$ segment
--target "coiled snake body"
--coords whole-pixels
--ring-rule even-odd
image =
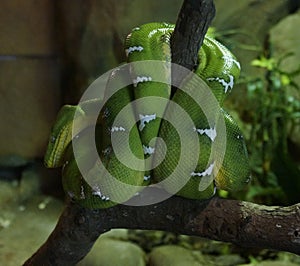
[[[139,64],[130,66],[130,74],[121,68],[113,71],[106,87],[105,96],[106,101],[99,115],[95,129],[96,146],[101,160],[107,171],[119,181],[136,186],[144,186],[157,183],[164,189],[170,193],[193,199],[206,199],[214,195],[215,188],[231,191],[241,189],[249,180],[249,167],[247,153],[242,133],[235,122],[221,107],[225,98],[233,88],[234,83],[239,76],[240,66],[238,62],[228,49],[211,37],[206,36],[202,46],[198,52],[199,63],[195,71],[196,75],[202,78],[217,101],[219,108],[210,110],[211,106],[210,101],[205,102],[205,94],[201,99],[201,105],[188,92],[199,92],[199,85],[193,78],[187,77],[182,84],[185,90],[177,89],[175,93],[171,95],[171,85],[158,82],[153,78],[156,74],[167,80],[171,80],[171,64],[170,37],[174,29],[174,25],[163,23],[149,23],[133,29],[125,41],[125,51],[129,62],[135,62],[147,60],[158,60],[164,63],[155,68],[148,67]],[[74,199],[84,206],[91,208],[105,208],[117,204],[111,199],[117,194],[129,199],[134,193],[112,188],[107,189],[101,186],[102,182],[91,184],[86,182],[78,168],[73,152],[72,142],[72,126],[75,110],[83,115],[78,116],[85,128],[74,141],[82,141],[90,135],[85,133],[90,129],[86,111],[92,104],[97,104],[97,100],[84,102],[77,106],[64,106],[58,115],[57,120],[53,127],[45,157],[45,164],[49,167],[58,167],[63,165],[63,185],[66,192]],[[144,169],[134,169],[121,163],[113,148],[111,135],[128,133],[129,147],[136,158],[144,162]],[[121,120],[123,124],[113,124],[117,116],[132,100],[138,100],[126,113],[126,118],[135,118],[138,122],[133,126],[125,119]],[[90,147],[83,147],[80,153],[81,160],[85,160],[89,172],[93,172],[95,161],[89,161]],[[119,85],[128,75],[132,81],[132,85],[124,87],[110,97],[109,89]],[[193,123],[193,127],[185,127],[178,130],[185,117],[175,110],[179,108],[183,109]],[[192,149],[195,144],[195,138],[200,147],[199,155],[192,153]],[[207,120],[207,110],[213,114],[214,124]],[[101,172],[93,173],[99,180],[105,179],[105,175]],[[219,129],[219,121],[223,121],[223,131]],[[181,153],[186,147],[190,147],[183,156]],[[122,152],[123,142],[117,146]],[[149,97],[153,97],[151,101],[143,101]],[[160,138],[164,140],[164,145],[161,146]],[[169,178],[175,172],[177,173],[174,178]],[[182,133],[186,137],[182,141]],[[196,163],[189,163],[196,159]],[[175,105],[169,104],[171,100]],[[108,188],[111,183],[107,182]],[[176,168],[180,162],[180,167]]]

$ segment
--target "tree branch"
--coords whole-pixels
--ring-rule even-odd
[[[47,241],[32,258],[27,261],[25,265],[74,265],[87,254],[99,235],[113,228],[161,230],[182,234],[196,236],[233,243],[243,247],[254,247],[269,248],[291,252],[300,255],[300,204],[287,207],[269,207],[242,201],[221,199],[216,197],[206,201],[190,200],[175,196],[165,201],[152,205],[141,207],[121,205],[106,209],[93,210],[85,209],[71,202],[67,205],[55,229]]]
[[[215,15],[215,9],[214,5],[213,0],[191,0],[189,1],[184,1],[177,20],[174,32],[171,39],[172,63],[175,63],[187,68],[187,69],[192,70],[198,65],[198,52],[203,42],[205,35],[212,20]]]
[[[203,42],[205,35],[212,20],[215,15],[215,8],[213,0],[201,0],[203,1],[195,0],[186,0],[183,4],[179,13],[175,28],[171,38],[172,63],[180,65],[192,71],[198,64],[198,52]],[[186,73],[179,73],[176,71],[176,76],[172,76],[173,84],[180,84],[184,77],[185,77]]]

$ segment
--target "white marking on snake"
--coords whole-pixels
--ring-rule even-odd
[[[145,76],[137,76],[136,79],[133,79],[133,86],[136,87],[137,87],[138,83],[152,81],[152,79],[149,75],[149,77]]]
[[[80,186],[80,199],[85,199],[84,187],[82,186]]]
[[[70,197],[70,198],[74,198],[75,196],[76,195],[72,192],[68,191],[67,192]]]
[[[124,128],[120,126],[120,127],[115,126],[111,128],[110,131],[111,133],[121,131],[125,131],[125,128]]]
[[[228,75],[230,80],[228,81],[230,82],[227,82],[223,79],[218,77],[214,78],[215,77],[211,78],[207,78],[207,81],[215,81],[219,82],[223,87],[224,85],[224,90],[226,94],[228,90],[233,88],[234,84],[234,77],[232,75]]]
[[[108,108],[106,107],[104,111],[102,116],[103,118],[107,118],[110,114],[110,112]]]
[[[139,129],[141,132],[144,128],[146,123],[150,123],[149,122],[156,119],[156,114],[149,115],[145,115],[139,114],[140,122]]]
[[[141,50],[142,52],[144,48],[141,46],[131,46],[133,47],[129,47],[129,48],[125,50],[126,54],[127,57],[130,53],[131,53],[135,51],[141,52]]]
[[[202,129],[198,129],[194,127],[193,130],[194,128],[194,132],[195,131],[201,135],[205,134],[213,141],[214,141],[217,135],[216,129],[214,128]]]
[[[144,154],[146,155],[147,154],[153,154],[155,150],[155,148],[151,148],[153,147],[143,145]]]
[[[193,172],[192,171],[191,176],[196,176],[201,177],[211,175],[214,167],[214,161],[207,169],[202,172]]]
[[[108,201],[109,199],[110,198],[102,194],[99,187],[97,186],[96,186],[94,187],[93,188],[92,194],[99,197],[104,201]]]
[[[151,177],[149,174],[148,176],[144,176],[144,181],[148,181]]]
[[[105,148],[107,149],[102,150],[102,152],[104,155],[105,156],[111,155],[110,154],[112,150],[112,148],[110,147]]]
[[[167,28],[161,28],[155,29],[149,32],[148,37],[149,38],[150,38],[155,34],[158,32],[165,33],[170,30],[170,27],[165,27]]]
[[[235,59],[231,56],[227,55],[225,55],[221,58],[224,59],[225,63],[225,65],[227,65],[230,69],[232,66],[232,64],[236,64],[239,69],[241,69],[240,63]]]
[[[132,29],[132,31],[136,31],[140,30],[140,27],[136,27]]]

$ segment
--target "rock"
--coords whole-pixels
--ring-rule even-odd
[[[23,171],[21,180],[20,181],[18,191],[18,202],[20,202],[20,203],[29,199],[34,195],[35,195],[39,194],[40,184],[40,178],[39,174],[35,168],[31,167]]]
[[[226,254],[228,255],[224,255],[216,256],[214,257],[215,265],[218,266],[229,266],[240,265],[244,263],[245,263],[246,260],[239,255],[237,254]]]
[[[270,31],[270,41],[272,45],[272,56],[278,59],[289,53],[293,53],[284,59],[283,60],[280,66],[281,69],[288,72],[291,72],[299,69],[300,55],[300,49],[299,51],[300,43],[300,38],[298,37],[299,33],[300,21],[300,12],[288,16],[283,19],[273,27]],[[300,84],[300,73],[294,78],[295,83]]]
[[[266,71],[265,70],[251,65],[251,62],[258,57],[263,54],[265,44],[268,39],[269,30],[271,29],[276,22],[293,12],[295,7],[290,1],[277,0],[269,1],[259,1],[255,0],[243,1],[228,1],[216,0],[216,9],[217,7],[216,19],[213,23],[221,35],[218,39],[233,52],[241,64],[241,75],[248,78],[245,80],[258,78],[265,80]],[[233,106],[237,106],[241,114],[244,109],[247,113],[247,109],[253,105],[248,101],[246,84],[249,82],[244,82],[240,84],[236,84],[228,100],[233,103]]]
[[[0,156],[0,180],[15,181],[16,181],[20,180],[23,170],[29,165],[29,161],[22,157],[17,155],[11,154],[13,155],[4,155]]]
[[[40,188],[40,179],[45,176],[39,171],[40,167],[35,164],[31,164],[23,171],[21,180],[8,181],[0,180],[0,264],[8,266],[20,265],[32,255],[46,240],[55,226],[59,216],[63,208],[63,202],[49,196],[41,195]],[[22,160],[17,159],[15,163],[22,166]]]
[[[255,265],[262,266],[294,266],[299,265],[291,262],[283,261],[266,261],[268,260],[261,262]],[[253,265],[252,262],[251,265]],[[246,266],[246,264],[244,265]]]
[[[119,240],[128,240],[128,229],[113,229],[109,231],[103,234],[102,234],[100,238],[102,239],[103,238],[107,238]]]
[[[204,265],[207,266],[215,264],[210,263],[208,259],[203,257],[200,251],[194,252],[185,248],[173,245],[167,245],[165,246],[161,246],[156,248],[150,253],[149,258],[149,266],[171,266],[169,265],[176,266],[199,266]]]
[[[0,183],[0,211],[1,209],[0,216],[6,207],[17,202],[19,198],[19,194],[18,192],[19,186],[17,181],[10,182],[1,180]]]
[[[96,242],[93,247],[91,251],[81,262],[76,265],[81,266],[95,266],[93,265],[102,266],[114,266],[118,265],[135,266],[146,266],[145,259],[145,255],[142,249],[138,246],[132,243],[113,239],[111,239],[108,237],[100,237]]]
[[[251,66],[250,62],[262,53],[263,47],[270,29],[277,21],[288,15],[292,8],[288,2],[280,0],[264,1],[251,0],[247,1],[228,1],[216,0],[217,14],[217,18],[213,25],[220,31],[231,31],[231,33],[226,36],[220,36],[226,46],[235,54],[241,63],[242,71],[247,75],[253,75],[257,76],[258,68]],[[232,8],[228,8],[231,2]]]
[[[11,204],[6,204],[5,209],[1,205],[0,222],[0,262],[8,266],[22,265],[26,259],[27,259],[44,243],[55,226],[60,213],[62,210],[63,204],[59,201],[49,197],[41,196],[30,197],[31,199],[21,205]]]
[[[286,56],[283,60],[280,66],[280,69],[289,73],[299,69],[300,55],[300,49],[299,51],[300,43],[299,35],[300,19],[300,12],[288,16],[283,19],[270,30],[270,40],[273,49],[272,56],[279,59],[291,52],[290,56]],[[297,124],[295,128],[291,135],[289,136],[293,143],[300,147],[300,128]],[[293,81],[299,86],[300,82],[300,72],[297,75],[293,77]],[[296,95],[295,91],[291,90],[289,91],[291,102],[296,97],[300,100]],[[292,149],[295,149],[294,145]]]

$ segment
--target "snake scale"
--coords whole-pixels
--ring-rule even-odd
[[[247,152],[242,133],[233,119],[222,108],[224,99],[230,92],[240,73],[240,64],[231,52],[212,37],[206,36],[198,54],[199,63],[194,73],[203,80],[218,103],[219,108],[210,110],[211,104],[206,102],[205,95],[200,95],[201,105],[188,92],[199,93],[199,84],[192,78],[187,77],[182,83],[184,90],[178,89],[172,94],[170,84],[158,82],[152,77],[157,74],[169,81],[171,76],[171,59],[170,38],[175,26],[167,23],[149,23],[133,29],[125,41],[125,51],[128,63],[149,60],[157,60],[164,63],[155,68],[141,65],[133,65],[127,72],[121,68],[113,70],[107,83],[104,97],[106,101],[97,119],[96,126],[90,128],[86,111],[92,104],[98,104],[97,100],[84,102],[76,106],[69,105],[63,106],[53,127],[44,160],[47,167],[63,167],[63,186],[66,193],[80,204],[89,208],[105,208],[118,204],[112,199],[115,194],[122,195],[128,199],[145,186],[157,184],[169,193],[192,199],[207,199],[214,195],[216,188],[230,191],[242,189],[249,180],[249,165]],[[126,189],[100,186],[104,180],[107,186],[113,186],[106,180],[104,172],[95,170],[96,161],[89,161],[90,148],[83,145],[78,158],[86,161],[87,171],[97,177],[101,182],[87,183],[78,167],[74,154],[72,142],[83,142],[89,137],[88,130],[95,130],[95,141],[99,156],[106,170],[118,181],[139,187],[136,191],[128,193]],[[135,169],[120,162],[120,156],[126,159],[127,155],[122,153],[123,142],[119,142],[117,146],[121,155],[117,156],[112,144],[112,136],[126,134],[128,138],[128,144],[133,155],[145,167]],[[72,139],[72,125],[75,111],[79,112],[83,130]],[[129,77],[132,84],[125,87],[110,95],[110,88],[121,84],[123,77]],[[119,125],[113,124],[118,114],[135,99],[135,104],[131,106]],[[198,155],[191,151],[196,141],[201,146]],[[209,122],[205,110],[213,113],[214,123]],[[220,133],[218,121],[223,121],[225,135]],[[185,120],[192,120],[193,127],[184,127]],[[133,126],[127,120],[138,121]],[[143,101],[149,97],[153,97],[151,101]],[[174,172],[178,174],[168,179]],[[182,115],[178,110],[185,110]],[[161,138],[165,142],[161,146]],[[175,105],[168,104],[171,100]],[[180,153],[185,149],[185,155]],[[185,137],[182,141],[182,133]],[[213,147],[219,140],[219,144]],[[177,169],[179,162],[181,166]]]

